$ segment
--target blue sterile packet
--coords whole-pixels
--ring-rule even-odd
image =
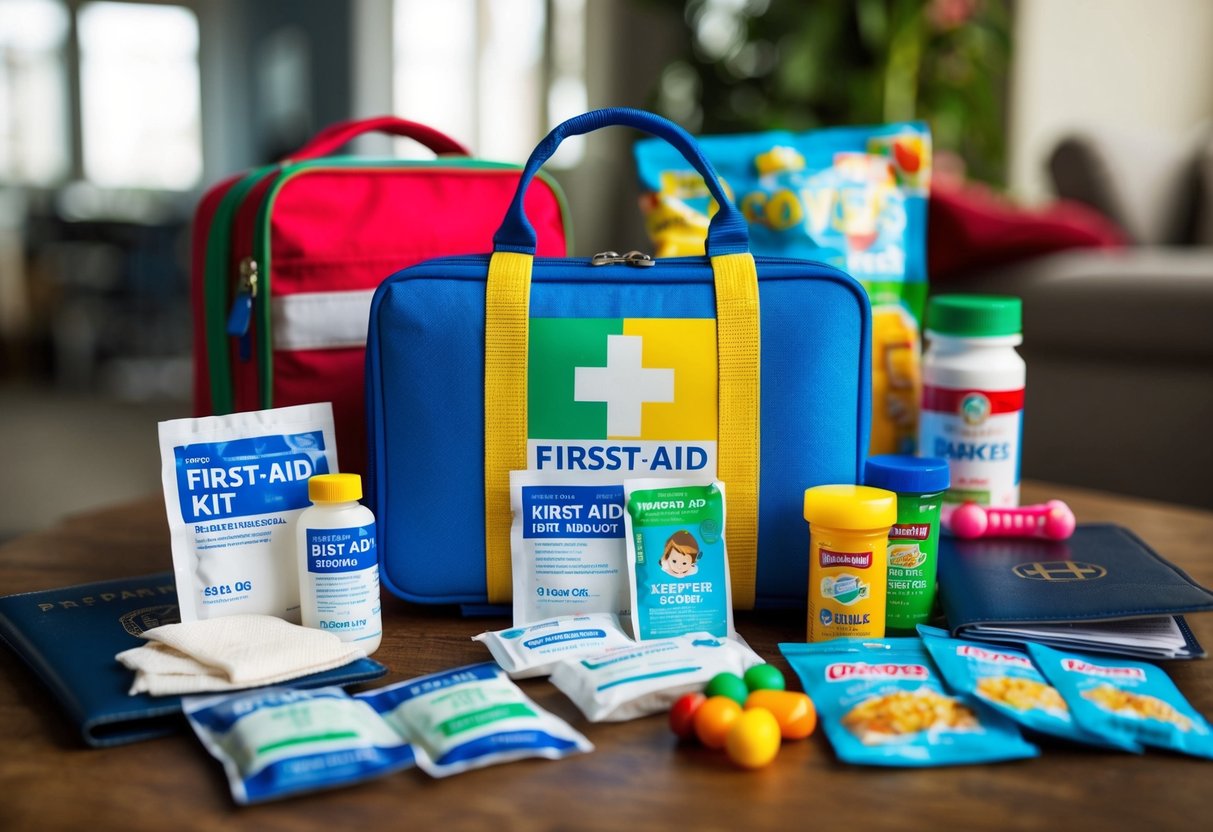
[[[1009,646],[951,638],[946,630],[920,625],[918,631],[929,654],[949,687],[963,696],[976,698],[1026,728],[1076,742],[1140,753],[1142,749],[1138,743],[1123,738],[1088,732],[1076,723],[1064,698],[1040,673],[1026,651]]]
[[[1039,750],[1022,738],[1015,724],[997,712],[948,694],[921,641],[916,638],[873,639],[843,638],[816,644],[786,643],[779,646],[815,704],[826,733],[840,759],[853,764],[914,767],[984,763],[1035,757]]]
[[[183,709],[191,726],[210,754],[223,764],[234,800],[241,804],[258,803],[300,793],[349,785],[411,767],[414,763],[413,747],[369,706],[336,687],[305,690],[281,687],[231,694],[183,698]]]
[[[1029,652],[1046,678],[1053,683],[1066,700],[1077,723],[1086,730],[1106,737],[1213,759],[1213,729],[1203,716],[1194,709],[1163,670],[1145,662],[1061,651],[1035,643],[1028,643]]]
[[[571,754],[593,751],[592,744],[563,720],[537,706],[495,663],[487,662],[457,668],[421,677],[355,696],[375,710],[400,733],[412,740],[418,766],[432,777],[443,777],[480,767],[532,757],[558,759]]]

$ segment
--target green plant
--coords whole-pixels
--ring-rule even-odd
[[[930,124],[936,147],[960,155],[970,176],[998,184],[1003,180],[1006,78],[1011,48],[1009,0],[647,0],[682,11],[690,34],[684,56],[665,68],[655,94],[656,109],[700,132],[729,132],[777,129],[803,130],[823,126],[923,119]]]

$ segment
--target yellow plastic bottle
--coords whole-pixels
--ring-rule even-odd
[[[896,494],[888,490],[856,485],[824,485],[805,490],[803,515],[810,525],[810,551],[808,605],[808,642],[820,642],[847,636],[881,638],[885,634],[887,583],[887,538],[891,527],[896,521]]]

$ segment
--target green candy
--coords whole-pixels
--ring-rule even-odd
[[[786,684],[784,676],[778,668],[770,664],[761,664],[750,667],[745,673],[744,683],[748,691],[763,690],[786,690]]]
[[[724,696],[734,700],[743,706],[750,690],[744,680],[735,674],[727,672],[723,672],[714,676],[708,683],[704,690],[705,696]]]

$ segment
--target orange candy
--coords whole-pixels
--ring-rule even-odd
[[[707,698],[694,713],[694,728],[696,734],[704,746],[715,749],[723,748],[730,728],[742,713],[742,706],[729,697],[717,695]]]
[[[813,733],[817,723],[817,714],[812,700],[804,693],[781,690],[757,690],[750,693],[746,700],[745,707],[746,711],[757,708],[767,710],[774,716],[779,726],[781,735],[785,739],[793,740],[806,738]]]

